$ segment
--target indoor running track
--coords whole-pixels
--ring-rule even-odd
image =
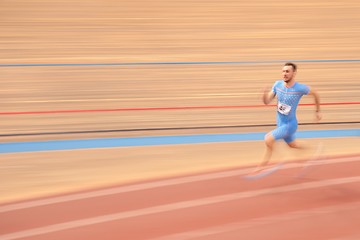
[[[157,180],[129,185],[111,187],[104,189],[98,189],[58,196],[2,205],[0,207],[0,239],[73,240],[84,239],[88,240],[113,239],[135,240],[140,239],[177,240],[193,239],[200,240],[239,239],[266,240],[329,239],[333,240],[348,239],[360,239],[360,154],[349,156],[340,156],[318,160],[310,166],[302,177],[298,176],[302,169],[302,163],[296,162],[286,164],[278,171],[268,176],[255,180],[244,179],[244,175],[252,169],[247,168],[231,169],[215,172]]]

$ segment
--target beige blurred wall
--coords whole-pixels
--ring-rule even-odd
[[[0,6],[0,64],[128,63],[145,62],[178,62],[265,61],[333,59],[359,59],[360,19],[358,15],[360,5],[359,1],[231,1],[124,1],[1,1]],[[280,78],[281,63],[268,64],[202,65],[74,66],[20,67],[1,67],[1,112],[62,110],[77,109],[101,109],[143,107],[206,106],[261,104],[258,97],[264,86],[271,86],[274,80]],[[98,114],[18,115],[3,115],[0,125],[4,134],[76,130],[178,127],[274,123],[272,109],[223,109],[191,111],[121,112]],[[312,62],[299,64],[298,80],[310,85],[320,91],[323,102],[360,102],[359,63],[331,63]],[[359,105],[324,106],[324,121],[356,121],[360,118]],[[299,117],[303,121],[312,121],[311,107],[307,107]],[[262,113],[268,118],[261,118]],[[310,98],[303,102],[311,102]]]

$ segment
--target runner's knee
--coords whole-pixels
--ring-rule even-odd
[[[266,134],[264,141],[265,139],[265,143],[267,147],[272,148],[275,141],[275,140],[271,133],[267,133],[269,134]]]
[[[295,142],[291,142],[287,143],[290,148],[299,148],[297,143]]]
[[[291,141],[293,142],[289,142],[287,143],[290,148],[302,149],[306,148],[301,144],[300,144],[296,141]]]

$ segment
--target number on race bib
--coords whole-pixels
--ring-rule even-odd
[[[291,106],[287,105],[283,103],[279,102],[278,105],[278,112],[282,113],[280,114],[288,115],[291,109]]]

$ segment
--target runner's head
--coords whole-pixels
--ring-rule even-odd
[[[288,63],[285,63],[282,71],[283,81],[287,83],[292,81],[295,77],[297,71],[297,67],[296,64],[290,62],[286,62]]]

